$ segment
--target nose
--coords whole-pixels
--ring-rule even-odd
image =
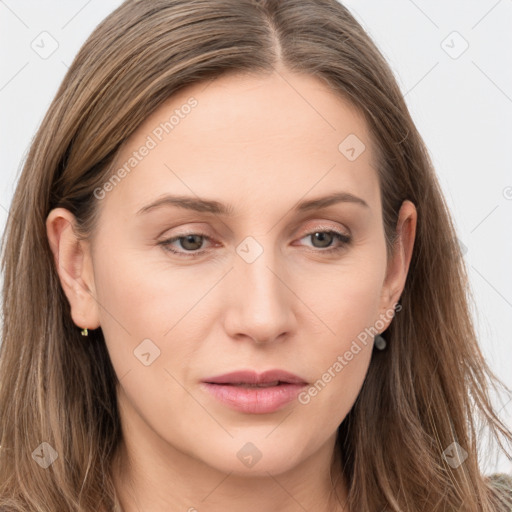
[[[236,254],[234,267],[229,276],[228,305],[225,315],[225,330],[232,339],[247,339],[259,344],[266,344],[278,341],[282,341],[294,331],[296,319],[294,310],[295,296],[292,291],[292,285],[284,267],[278,263],[273,251],[265,247],[263,251],[255,261],[249,262]]]

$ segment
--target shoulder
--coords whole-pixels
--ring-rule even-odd
[[[500,473],[495,473],[488,477],[491,484],[498,489],[505,492],[507,494],[512,498],[512,474]]]

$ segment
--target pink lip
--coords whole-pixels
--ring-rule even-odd
[[[275,412],[294,400],[303,387],[307,385],[306,381],[295,375],[282,370],[271,370],[259,374],[253,371],[239,371],[205,379],[200,385],[218,400],[233,409],[246,413],[259,414]],[[248,387],[243,384],[255,385],[275,382],[278,381],[278,385],[263,387]]]

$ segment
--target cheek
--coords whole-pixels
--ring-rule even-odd
[[[101,324],[110,358],[130,407],[136,409],[138,414],[150,425],[159,425],[163,430],[180,431],[179,426],[168,427],[173,419],[173,411],[178,403],[182,415],[201,416],[201,411],[185,392],[179,383],[186,382],[188,367],[199,344],[190,342],[201,337],[195,330],[201,329],[203,324],[197,321],[195,306],[218,277],[214,276],[208,279],[193,278],[194,274],[189,270],[185,272],[184,268],[173,271],[158,264],[148,265],[149,256],[126,256],[121,253],[101,258],[95,271],[98,301],[101,305]],[[191,286],[191,281],[198,282],[200,286]]]
[[[157,263],[151,262],[152,254],[145,255],[127,251],[103,252],[95,264],[95,279],[97,300],[99,305],[101,326],[114,368],[119,376],[125,375],[128,371],[153,368],[172,368],[171,361],[182,361],[191,357],[195,345],[183,342],[183,335],[189,338],[194,335],[185,329],[195,317],[196,308],[201,299],[218,278],[218,275],[199,277],[189,268],[184,267],[171,269],[160,256]],[[139,356],[150,351],[150,360],[155,360],[149,368],[142,366]],[[196,321],[193,326],[202,325]]]
[[[374,325],[378,317],[380,307],[382,288],[385,276],[385,255],[379,257],[377,252],[366,249],[355,251],[346,257],[341,259],[339,264],[325,266],[308,277],[304,272],[297,273],[300,277],[295,280],[295,290],[315,315],[314,322],[325,335],[318,339],[325,343],[326,351],[343,349],[345,344],[357,336],[361,331]]]
[[[360,252],[357,262],[347,260],[333,272],[331,268],[328,276],[320,276],[308,283],[309,294],[302,288],[305,301],[315,313],[319,330],[312,341],[304,340],[299,359],[308,361],[311,368],[316,368],[315,382],[299,397],[299,402],[311,413],[322,419],[327,428],[335,429],[350,410],[360,390],[367,372],[373,349],[373,337],[379,317],[380,297],[385,270],[383,260],[370,254],[366,258]],[[314,341],[314,351],[310,346]]]
[[[171,260],[160,247],[134,247],[127,234],[123,236],[109,232],[112,236],[105,233],[102,237],[102,250],[95,259],[95,281],[98,301],[105,308],[100,308],[102,324],[109,325],[116,322],[118,327],[124,327],[134,338],[153,335],[159,337],[166,333],[201,297],[215,279],[219,279],[217,275],[209,275],[207,271],[199,272],[195,271],[192,265],[180,265],[176,259]]]

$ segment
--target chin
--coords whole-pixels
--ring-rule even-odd
[[[301,462],[302,450],[298,450],[297,446],[304,447],[304,443],[289,437],[287,443],[273,440],[267,437],[270,430],[266,428],[264,433],[259,435],[239,435],[225,443],[216,443],[211,438],[205,448],[205,452],[201,454],[201,458],[204,462],[220,471],[240,476],[267,477],[271,474],[276,475],[289,471]],[[206,451],[209,455],[205,458]]]

